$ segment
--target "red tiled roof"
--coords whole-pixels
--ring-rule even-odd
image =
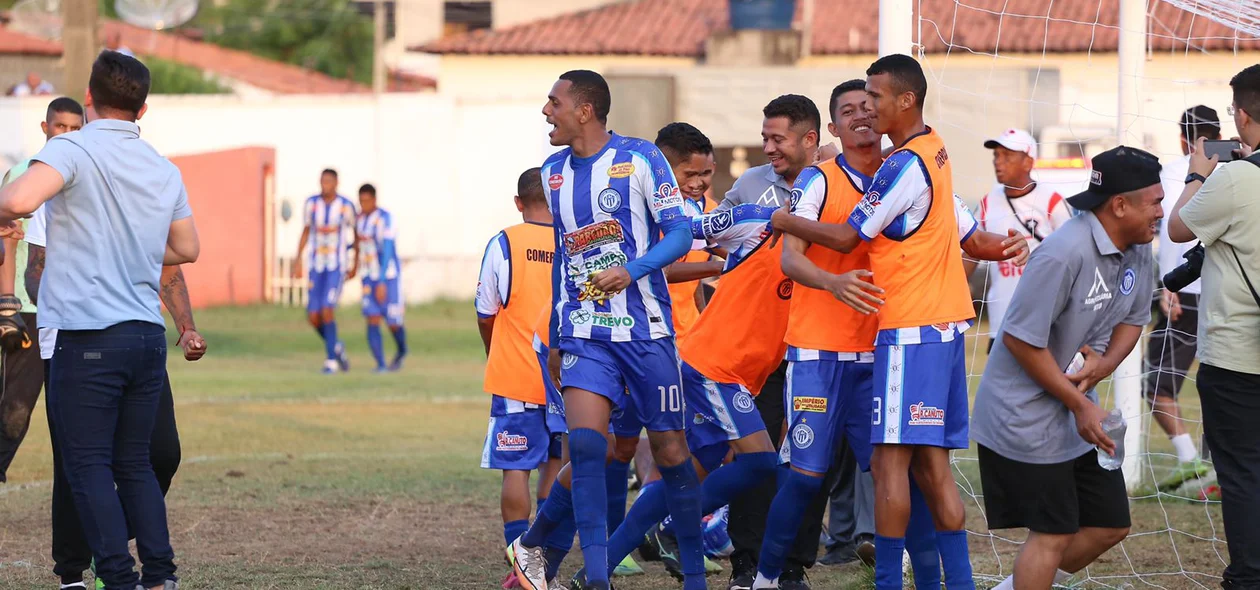
[[[60,43],[46,40],[32,36],[4,27],[0,27],[0,55],[28,55],[61,56],[62,48]]]
[[[729,27],[728,0],[634,0],[497,30],[478,30],[410,49],[417,51],[445,54],[642,55],[702,57],[704,42],[713,32]],[[923,43],[927,52],[960,51],[995,53],[1115,51],[1118,43],[1118,0],[921,0]],[[811,52],[816,55],[869,54],[877,53],[878,2],[874,0],[816,0]],[[1260,40],[1215,22],[1181,10],[1165,2],[1157,2],[1148,15],[1148,37],[1153,50],[1211,50],[1260,49]]]

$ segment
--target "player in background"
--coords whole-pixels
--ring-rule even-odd
[[[551,434],[547,428],[547,402],[545,384],[538,370],[533,344],[535,326],[540,315],[547,312],[552,299],[551,268],[554,252],[552,219],[542,187],[538,168],[531,168],[519,176],[514,200],[523,222],[505,229],[491,238],[483,257],[475,302],[478,328],[488,356],[485,374],[484,390],[491,395],[490,419],[481,459],[481,468],[503,470],[501,506],[505,547],[510,547],[528,528],[531,509],[529,481],[531,471],[548,463]],[[539,475],[544,479],[553,479],[556,473],[545,470]]]
[[[993,165],[997,181],[989,193],[982,198],[979,204],[979,223],[982,230],[1003,234],[1013,231],[1023,235],[1030,243],[1030,250],[1034,249],[1051,233],[1071,219],[1072,213],[1064,198],[1050,186],[1036,183],[1030,176],[1037,157],[1037,141],[1026,131],[1012,128],[985,142],[984,147],[993,150]],[[1008,304],[1024,268],[1003,260],[989,265],[989,282],[984,306],[988,312],[990,336],[997,333]]]
[[[679,541],[685,590],[705,588],[698,481],[683,432],[684,418],[679,365],[663,268],[687,252],[693,239],[670,165],[656,147],[644,140],[616,135],[606,130],[611,98],[606,80],[594,71],[577,70],[564,73],[553,86],[542,111],[553,129],[549,134],[552,145],[567,146],[547,160],[542,169],[555,221],[556,262],[553,266],[554,302],[559,335],[555,343],[562,353],[562,380],[572,474],[572,491],[554,485],[547,504],[564,508],[557,496],[569,493],[591,588],[608,589],[607,546],[606,433],[613,407],[628,394],[649,434],[653,455],[667,487],[666,496]],[[516,572],[526,590],[547,587],[542,544],[554,521],[544,509],[528,532],[516,542]]]
[[[697,217],[714,208],[716,204],[705,197],[711,185],[716,166],[712,144],[700,130],[685,122],[673,122],[658,131],[655,144],[665,156],[674,173],[689,216]],[[680,341],[690,327],[699,317],[705,306],[699,280],[720,275],[724,262],[710,260],[710,254],[704,241],[697,241],[687,255],[665,269],[673,310],[673,316],[676,338]]]
[[[1160,315],[1148,341],[1146,359],[1150,368],[1145,385],[1145,396],[1152,408],[1152,417],[1170,438],[1178,459],[1178,467],[1157,486],[1163,491],[1172,491],[1187,481],[1207,476],[1212,468],[1203,462],[1193,439],[1184,425],[1178,402],[1178,394],[1197,353],[1198,303],[1202,286],[1201,280],[1197,279],[1176,293],[1161,288]],[[1196,242],[1176,243],[1168,236],[1167,225],[1179,195],[1183,191],[1189,171],[1189,160],[1198,139],[1217,140],[1221,139],[1219,118],[1216,111],[1201,104],[1185,110],[1180,120],[1180,143],[1183,156],[1166,162],[1159,173],[1166,198],[1162,201],[1164,212],[1159,239],[1158,262],[1160,278],[1184,262],[1183,255],[1195,246]]]
[[[360,210],[356,228],[360,260],[359,267],[363,289],[363,313],[367,321],[367,339],[379,372],[398,371],[407,352],[406,334],[403,319],[405,309],[401,291],[401,265],[396,251],[395,232],[392,216],[389,212],[378,207],[375,186],[365,183],[358,190]],[[390,364],[386,366],[380,327],[383,318],[394,337],[397,352]]]
[[[43,368],[40,360],[35,319],[36,307],[26,292],[24,277],[27,264],[27,248],[25,240],[18,238],[6,238],[3,242],[3,264],[0,268],[0,294],[17,296],[21,303],[20,315],[26,327],[31,346],[4,350],[3,399],[0,403],[0,483],[6,482],[6,473],[28,429],[31,414],[43,385]],[[74,99],[60,97],[50,102],[46,110],[45,120],[39,124],[46,139],[81,128],[84,122],[83,109]],[[29,160],[22,160],[5,173],[2,185],[21,175],[29,164]],[[19,220],[24,231],[30,220]]]
[[[310,240],[312,244],[308,265],[310,283],[307,307],[308,321],[325,342],[326,358],[323,373],[328,374],[349,370],[349,360],[342,343],[338,338],[335,313],[344,280],[355,277],[359,248],[357,232],[355,228],[357,215],[354,204],[347,198],[337,193],[338,175],[334,169],[324,169],[320,178],[321,193],[308,198],[304,207],[304,228],[300,238],[293,271],[295,279],[303,276],[303,251]],[[352,251],[347,263],[345,238],[347,231],[355,233],[349,246]]]

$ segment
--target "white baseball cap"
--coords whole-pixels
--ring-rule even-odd
[[[1032,158],[1036,159],[1038,155],[1037,148],[1037,142],[1029,132],[1022,130],[1013,128],[1009,128],[995,138],[987,140],[983,146],[988,149],[993,149],[999,146],[1006,148],[1010,150],[1025,153]]]

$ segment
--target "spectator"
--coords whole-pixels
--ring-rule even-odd
[[[38,73],[32,71],[27,73],[25,80],[14,87],[11,94],[15,96],[44,95],[49,95],[55,92],[54,87],[48,82],[42,79]]]
[[[1190,156],[1188,181],[1167,225],[1172,241],[1183,244],[1197,238],[1206,249],[1202,267],[1201,321],[1198,326],[1198,379],[1206,439],[1219,480],[1230,562],[1223,572],[1223,588],[1255,590],[1260,587],[1260,430],[1254,426],[1260,419],[1260,300],[1252,286],[1260,282],[1260,169],[1253,158],[1217,166],[1217,159],[1204,156],[1202,136]],[[1232,79],[1233,102],[1228,108],[1241,138],[1243,152],[1250,154],[1260,140],[1260,64],[1245,68]]]

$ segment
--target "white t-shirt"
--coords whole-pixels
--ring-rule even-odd
[[[1164,217],[1160,223],[1159,248],[1157,253],[1159,278],[1184,262],[1183,254],[1194,247],[1195,241],[1179,244],[1172,241],[1167,235],[1167,224],[1178,200],[1185,188],[1184,180],[1189,170],[1189,154],[1164,163],[1160,174],[1164,195],[1162,203]],[[1179,293],[1201,294],[1201,278],[1183,288]]]
[[[46,247],[47,208],[45,204],[41,204],[26,223],[24,241],[29,245],[41,247]],[[41,359],[46,360],[51,359],[53,354],[58,330],[54,328],[39,328],[38,333]]]
[[[1013,198],[1006,197],[1004,185],[996,183],[988,194],[981,200],[979,210],[979,225],[985,231],[1005,235],[1012,229],[1026,236],[1031,252],[1052,232],[1058,229],[1072,217],[1070,209],[1063,196],[1046,184],[1036,184],[1029,194]],[[999,261],[988,264],[989,282],[984,308],[988,311],[990,334],[996,334],[1004,317],[1010,300],[1025,268],[1005,261]]]

